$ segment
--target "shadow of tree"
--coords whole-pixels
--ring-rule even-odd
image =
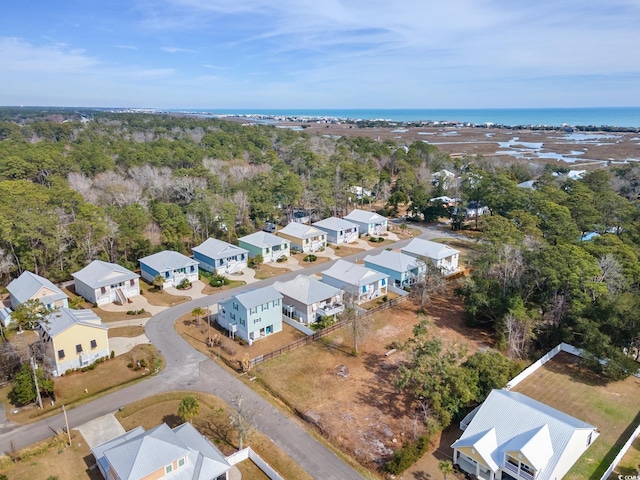
[[[165,415],[162,420],[165,423],[171,428],[173,428],[184,423],[184,422],[181,417],[175,414],[168,414],[170,415]]]

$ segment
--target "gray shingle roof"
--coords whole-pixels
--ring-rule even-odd
[[[540,472],[537,480],[548,480],[550,475],[569,446],[573,434],[578,429],[595,430],[595,427],[517,392],[502,390],[493,390],[477,411],[465,431],[452,447],[474,447],[494,470],[503,465],[505,451],[520,450],[529,459]],[[579,447],[586,449],[586,444]]]
[[[322,273],[323,277],[327,276],[335,278],[347,284],[356,286],[364,286],[380,280],[384,278],[388,279],[389,275],[340,259],[331,267]]]
[[[99,260],[95,260],[81,270],[71,275],[76,279],[94,289],[109,285],[127,281],[132,279],[139,278],[139,275],[119,265]]]
[[[421,256],[438,260],[450,257],[455,254],[459,254],[459,251],[443,244],[419,238],[414,238],[412,241],[400,250],[404,253],[409,253],[416,256]]]
[[[405,272],[417,269],[424,264],[423,262],[417,263],[420,261],[416,258],[396,251],[389,251],[385,250],[376,255],[368,255],[364,258],[365,264],[369,263],[381,267],[390,269],[399,272]],[[376,268],[372,266],[371,268]]]
[[[321,220],[312,224],[314,226],[321,229],[332,230],[330,231],[350,230],[357,229],[358,225],[348,221],[341,218],[335,217],[329,217],[329,218]]]
[[[69,297],[64,293],[49,280],[31,272],[25,271],[20,276],[8,284],[7,289],[21,304],[31,299],[43,286],[54,293],[40,298],[45,305]]]
[[[285,282],[276,282],[272,285],[283,295],[289,297],[306,305],[310,305],[333,297],[341,292],[339,289],[303,275],[299,275],[292,280]]]
[[[108,328],[102,321],[93,311],[88,309],[76,310],[65,308],[62,308],[49,314],[45,318],[40,324],[50,337],[53,337],[73,326],[78,324],[98,328],[104,330],[108,330]]]
[[[198,265],[198,262],[178,252],[167,250],[165,250],[140,259],[139,262],[148,266],[158,272],[165,272],[187,267],[193,265]]]
[[[380,223],[386,220],[386,218],[374,212],[366,211],[358,209],[355,209],[343,218],[346,220],[355,221],[361,223]]]
[[[262,248],[271,247],[278,245],[290,244],[290,241],[267,232],[259,231],[252,234],[244,236],[239,238],[239,242],[243,242],[247,244],[255,246],[262,249]]]
[[[294,222],[292,222],[276,233],[280,233],[292,236],[296,238],[300,238],[304,239],[316,237],[322,235],[326,235],[326,233],[312,226]]]
[[[248,254],[248,251],[242,248],[220,240],[212,238],[209,238],[199,246],[192,248],[193,251],[212,259],[222,259],[241,254]]]

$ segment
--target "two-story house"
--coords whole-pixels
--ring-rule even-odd
[[[272,286],[267,286],[235,295],[226,299],[221,300],[218,305],[217,323],[234,335],[238,335],[251,345],[254,341],[278,332],[282,331],[282,295]]]
[[[326,247],[327,243],[327,236],[325,232],[315,227],[295,222],[291,222],[285,227],[277,232],[277,235],[290,241],[291,243],[291,249],[305,253],[311,253],[319,251]]]
[[[199,276],[198,271],[198,261],[190,258],[178,252],[165,250],[140,259],[141,275],[143,279],[152,284],[158,275],[164,279],[163,287],[177,286],[186,279],[187,281],[192,282],[198,280]]]
[[[378,297],[386,295],[389,278],[388,274],[380,272],[340,259],[339,259],[328,269],[322,272],[322,282],[340,289],[353,296],[357,304],[361,304]]]
[[[283,312],[286,316],[297,319],[301,322],[308,324],[316,322],[320,317],[334,317],[344,311],[343,297],[344,291],[304,275],[299,275],[295,278],[286,282],[276,282],[272,285],[283,295]]]
[[[126,304],[130,298],[140,294],[139,281],[139,275],[119,265],[99,260],[95,260],[81,270],[72,274],[74,280],[75,292],[93,304],[100,306],[109,303]]]
[[[7,288],[10,295],[11,308],[14,310],[21,304],[29,300],[38,299],[47,309],[52,310],[58,308],[68,307],[68,296],[47,279],[31,272],[25,271],[17,278],[10,282]]]
[[[337,217],[329,217],[329,218],[313,223],[313,226],[327,233],[327,241],[332,244],[338,245],[351,243],[357,241],[359,229],[356,224]]]
[[[428,259],[446,275],[452,274],[459,270],[459,251],[443,244],[419,238],[414,238],[405,247],[401,248],[401,252],[416,258],[424,259]]]
[[[424,277],[426,270],[426,266],[424,261],[400,252],[384,250],[377,255],[369,255],[364,258],[365,266],[372,269],[389,275],[390,279],[394,286],[400,288],[409,287],[420,281]]]
[[[286,239],[264,231],[259,231],[239,238],[239,245],[248,251],[251,258],[261,256],[264,262],[276,262],[281,258],[290,256],[290,241]]]
[[[358,209],[355,209],[343,218],[343,219],[353,223],[359,226],[359,233],[362,235],[380,236],[387,231],[387,219],[377,213]]]
[[[223,241],[213,238],[209,238],[200,245],[193,248],[194,259],[198,261],[200,268],[211,273],[224,274],[230,274],[238,272],[247,267],[248,256],[249,252],[245,249]]]

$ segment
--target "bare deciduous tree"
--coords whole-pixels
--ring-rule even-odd
[[[249,406],[245,400],[241,395],[236,395],[232,401],[234,409],[229,415],[230,424],[235,428],[238,434],[238,444],[239,450],[243,450],[244,440],[248,441],[250,434],[256,426],[256,422],[258,414],[256,410]]]
[[[504,319],[504,332],[506,337],[507,347],[507,354],[510,358],[515,359],[524,358],[527,354],[533,338],[533,327],[531,319],[527,318],[519,319],[509,311]]]

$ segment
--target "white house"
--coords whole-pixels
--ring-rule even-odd
[[[322,273],[322,282],[340,289],[354,296],[358,305],[380,296],[386,295],[389,275],[340,259],[339,259],[327,270]]]
[[[124,304],[128,302],[130,298],[140,294],[139,283],[139,275],[119,265],[98,260],[95,260],[81,270],[73,274],[76,294],[80,295],[88,301],[99,306],[109,303],[114,303]]]
[[[164,280],[163,287],[171,286],[175,287],[185,280],[192,282],[198,280],[198,261],[190,258],[180,253],[173,251],[165,250],[140,259],[141,273],[142,278],[152,284],[156,276],[160,275]]]
[[[459,251],[444,244],[418,238],[414,238],[405,247],[401,248],[401,252],[416,258],[427,258],[446,275],[458,271],[459,267]]]
[[[330,316],[334,317],[344,311],[343,296],[343,291],[330,285],[303,275],[299,275],[295,278],[286,282],[276,282],[272,285],[283,295],[283,313],[287,316],[298,319],[305,324],[313,323],[321,317],[326,317]]]
[[[343,219],[358,225],[360,234],[377,235],[377,236],[381,235],[387,231],[387,219],[377,213],[358,209],[355,209],[343,218]]]
[[[193,248],[194,260],[197,260],[200,268],[211,273],[226,274],[230,274],[235,273],[247,267],[248,256],[249,252],[245,249],[234,245],[224,241],[212,238],[209,238],[200,245]]]
[[[329,218],[313,223],[313,226],[327,233],[327,241],[335,245],[351,243],[357,241],[359,228],[357,224],[348,221],[337,217],[329,217]]]
[[[31,272],[25,271],[17,278],[11,281],[7,287],[10,295],[11,308],[15,310],[20,304],[33,299],[38,299],[48,309],[68,307],[68,296],[47,279]]]
[[[285,227],[277,232],[278,236],[290,241],[292,249],[304,253],[310,253],[320,251],[326,247],[327,243],[327,236],[325,232],[315,227],[295,222],[291,222]]]
[[[415,284],[423,278],[425,274],[426,268],[425,262],[417,258],[400,252],[385,250],[376,255],[369,255],[364,258],[365,267],[387,274],[394,286],[400,288],[409,287]]]
[[[493,390],[482,404],[461,422],[460,427],[464,432],[453,445],[453,462],[466,472],[484,480],[505,479],[528,480],[552,480],[561,479],[598,436],[598,430],[593,426],[519,393],[505,390]]]

